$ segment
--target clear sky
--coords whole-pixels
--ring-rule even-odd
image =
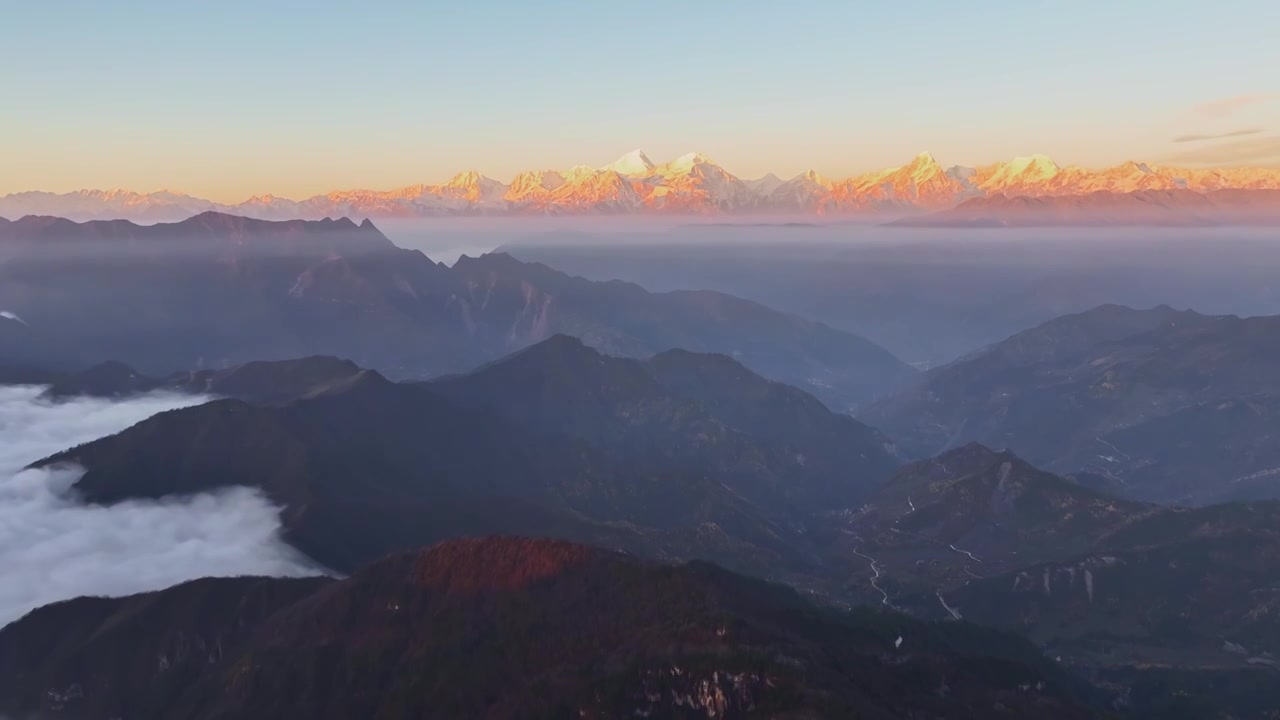
[[[930,0],[644,0],[480,0],[377,2],[148,2],[130,0],[0,0],[5,36],[0,50],[0,193],[33,189],[63,191],[84,188],[175,189],[228,202],[263,192],[298,197],[340,188],[384,188],[440,180],[469,167],[503,180],[524,169],[603,164],[638,146],[658,162],[697,149],[744,178],[772,171],[786,178],[809,168],[837,178],[901,163],[928,149],[944,164],[980,164],[1040,152],[1064,164],[1105,165],[1128,159],[1187,163],[1280,166],[1280,10],[1274,0]],[[1241,132],[1229,140],[1184,138]]]

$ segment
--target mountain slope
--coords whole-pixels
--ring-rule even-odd
[[[652,294],[635,285],[590,282],[500,255],[464,259],[449,269],[417,252],[397,248],[368,221],[269,222],[209,213],[179,223],[142,226],[124,221],[77,223],[55,218],[28,218],[0,226],[0,307],[31,324],[21,334],[42,333],[47,343],[0,340],[0,364],[30,364],[62,370],[83,369],[109,359],[156,378],[191,369],[219,369],[254,361],[318,356],[342,357],[398,379],[427,377],[463,371],[564,331],[610,353],[645,357],[674,347],[731,354],[767,377],[808,387],[839,410],[861,405],[914,373],[882,349],[858,337],[726,295],[701,292]]]
[[[850,594],[888,606],[903,608],[927,616],[951,616],[947,603],[953,593],[976,579],[1021,569],[1037,562],[1070,558],[1096,547],[1100,542],[1136,521],[1158,512],[1156,507],[1110,497],[1065,478],[1042,471],[1009,452],[997,452],[974,443],[904,467],[867,497],[860,509],[828,514],[824,550],[829,556],[842,555],[851,569]]]
[[[1114,492],[1149,501],[1198,504],[1234,498],[1280,497],[1280,458],[1274,442],[1280,385],[1280,371],[1272,360],[1280,350],[1280,317],[1206,316],[1163,306],[1149,310],[1104,306],[1054,320],[927,374],[919,384],[879,402],[862,413],[862,419],[888,433],[912,451],[925,454],[973,440],[996,447],[1006,447],[1053,472],[1087,475]]]
[[[259,487],[281,506],[286,540],[323,565],[345,571],[393,550],[420,546],[450,537],[501,532],[565,537],[655,555],[702,556],[774,570],[802,565],[802,544],[775,526],[767,513],[738,497],[695,464],[619,458],[571,436],[518,427],[487,411],[466,409],[422,388],[391,383],[374,373],[365,371],[319,394],[276,406],[251,405],[239,400],[222,400],[157,415],[118,434],[58,454],[39,464],[73,463],[87,470],[74,487],[87,501],[104,503],[195,493],[235,485]],[[703,524],[715,530],[704,538],[698,534]]]
[[[147,595],[111,600],[81,599],[42,608],[0,632],[0,710],[25,717],[240,718],[459,717],[502,718],[654,716],[678,718],[837,717],[1066,718],[1097,717],[1072,682],[1021,640],[969,627],[929,625],[902,617],[843,615],[811,606],[791,591],[702,564],[668,567],[560,542],[492,538],[454,542],[381,561],[342,581],[206,580]],[[219,608],[216,614],[192,612],[208,602]]]
[[[952,598],[970,620],[1021,631],[1072,663],[1105,666],[1137,666],[1146,665],[1239,669],[1277,667],[1274,655],[1280,644],[1280,628],[1273,579],[1280,568],[1280,539],[1275,529],[1280,516],[1280,504],[1264,502],[1156,512],[1112,534],[1085,553],[1055,561],[1032,564],[1018,570],[978,580],[958,590]]]
[[[502,332],[481,340],[509,351],[557,333],[572,335],[607,354],[645,357],[673,348],[727,354],[760,374],[813,392],[838,411],[855,407],[913,377],[916,372],[874,344],[823,325],[767,309],[755,303],[719,293],[702,291],[650,293],[635,285],[618,282],[600,283],[566,275],[540,264],[523,263],[502,252],[476,258],[462,257],[452,270],[466,283],[470,318],[480,330]]]
[[[644,361],[605,356],[568,336],[555,337],[466,375],[429,383],[428,388],[467,406],[485,408],[528,427],[580,436],[615,454],[624,454],[640,464],[655,456],[699,464],[745,498],[767,509],[785,503],[806,511],[851,506],[898,465],[887,438],[847,416],[833,413],[814,398],[792,387],[767,381],[728,357],[671,350]]]
[[[832,514],[823,551],[829,555],[846,554],[849,582],[845,594],[928,617],[964,619],[1023,633],[1042,645],[1048,654],[1128,696],[1132,707],[1151,705],[1169,709],[1190,701],[1201,711],[1176,717],[1267,717],[1261,709],[1275,706],[1276,690],[1254,685],[1275,672],[1274,655],[1280,636],[1273,579],[1280,568],[1280,535],[1276,531],[1280,502],[1256,502],[1191,509],[1159,507],[1110,497],[1067,479],[1037,469],[1011,454],[971,444],[905,467],[870,497],[858,512]],[[1193,667],[1198,673],[1217,673],[1215,678],[1187,676]],[[1237,715],[1224,714],[1227,708],[1242,708]]]

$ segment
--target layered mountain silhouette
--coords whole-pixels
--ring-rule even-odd
[[[669,351],[644,360],[606,356],[570,336],[556,336],[468,373],[426,382],[398,383],[331,357],[251,365],[199,376],[194,388],[243,397],[162,413],[122,432],[58,454],[38,464],[76,463],[87,470],[74,488],[85,503],[189,494],[231,485],[257,486],[281,506],[286,539],[326,567],[356,574],[348,581],[209,580],[138,598],[76,601],[43,609],[0,634],[0,664],[22,656],[42,658],[13,685],[14,710],[82,704],[100,713],[133,681],[134,666],[102,661],[128,641],[149,649],[129,656],[151,673],[164,662],[199,665],[173,674],[186,688],[129,694],[130,714],[198,712],[162,705],[185,693],[226,692],[221,665],[228,644],[245,643],[268,687],[310,687],[290,674],[295,666],[349,672],[347,661],[292,655],[305,647],[325,658],[345,657],[347,644],[394,635],[380,626],[338,633],[359,602],[341,590],[372,577],[357,569],[385,555],[459,537],[514,534],[560,538],[662,560],[705,559],[791,584],[836,604],[864,603],[940,621],[971,620],[1027,634],[1063,664],[1093,679],[1118,706],[1165,716],[1169,707],[1234,708],[1242,718],[1271,701],[1259,684],[1273,671],[1270,581],[1279,570],[1277,503],[1261,502],[1183,509],[1120,499],[1097,488],[1096,477],[1070,478],[1042,471],[1014,454],[970,443],[887,474],[898,461],[883,435],[796,389],[766,380],[726,356]],[[562,557],[520,543],[494,555],[464,542],[456,565],[392,573],[442,582],[423,596],[491,608],[488,592],[521,592],[560,570]],[[150,609],[165,600],[217,604],[216,624],[241,603],[264,620],[237,620],[234,633],[190,625],[202,613]],[[391,580],[379,574],[369,608],[415,608],[409,618],[436,612],[407,602]],[[1077,337],[1122,339],[1145,322],[1140,312],[1117,310],[1130,326],[1082,324]],[[890,613],[871,623],[909,644],[924,628]],[[474,699],[455,678],[439,687],[458,712],[474,715]],[[169,617],[183,626],[177,637],[144,642],[114,634],[166,628]],[[725,590],[754,605],[769,596],[758,584]],[[574,576],[593,597],[615,585]],[[108,680],[72,679],[99,662]],[[52,626],[70,634],[65,642],[40,645]],[[137,374],[109,366],[92,377],[131,378]],[[415,646],[459,656],[450,641]],[[243,708],[281,701],[254,691]],[[876,667],[899,667],[896,655],[881,653]],[[956,623],[947,653],[970,631]],[[459,628],[477,627],[450,611],[442,615]],[[222,707],[198,693],[190,708]],[[995,635],[983,635],[981,647],[1006,647]],[[593,557],[600,551],[568,550],[564,558]],[[339,642],[315,650],[307,635]],[[45,692],[23,694],[34,676]],[[517,614],[523,627],[544,627],[514,609]],[[670,649],[672,628],[654,633]],[[382,659],[378,676],[400,666]],[[457,638],[432,626],[430,638]],[[715,711],[734,717],[731,703]]]
[[[845,415],[838,415],[804,392],[765,380],[727,357],[674,351],[643,361],[605,356],[572,338],[559,335],[473,373],[424,384],[397,384],[372,371],[327,358],[250,365],[165,387],[239,396],[160,414],[120,433],[58,454],[39,464],[73,463],[87,470],[75,487],[86,501],[103,503],[188,494],[234,485],[259,487],[284,508],[282,519],[288,540],[325,566],[345,571],[393,550],[415,547],[451,537],[501,532],[565,537],[662,557],[707,557],[766,576],[810,577],[822,563],[802,532],[814,509],[853,506],[897,466],[892,446],[882,435]]]
[[[82,598],[41,608],[0,631],[0,712],[19,717],[242,718],[315,717],[608,718],[634,716],[682,718],[822,717],[1097,718],[1092,694],[1019,638],[962,624],[928,624],[895,614],[845,613],[814,607],[790,589],[735,575],[710,564],[660,565],[601,550],[561,542],[500,537],[455,541],[378,561],[343,580],[203,579],[160,592],[116,599]]]
[[[675,347],[728,354],[766,376],[810,389],[841,411],[858,406],[910,378],[915,372],[870,341],[714,291],[652,294],[633,284],[591,282],[498,254],[463,259],[450,269],[417,252],[397,248],[369,222],[358,225],[347,220],[269,222],[207,212],[179,223],[144,226],[123,221],[75,223],[63,219],[30,217],[0,226],[0,306],[26,323],[7,320],[4,328],[45,337],[45,346],[0,334],[0,364],[35,364],[62,370],[86,369],[107,359],[122,362],[146,376],[161,377],[192,368],[222,368],[247,362],[323,355],[342,357],[397,379],[422,378],[464,371],[560,332],[572,334],[609,353],[643,357]]]
[[[1204,194],[1224,191],[1280,190],[1280,171],[1258,168],[1210,169],[1173,168],[1132,161],[1101,170],[1061,166],[1039,154],[980,167],[942,166],[930,153],[922,153],[903,165],[841,179],[829,179],[811,170],[785,180],[770,174],[755,180],[740,179],[702,153],[690,153],[665,163],[656,163],[637,149],[604,166],[521,172],[507,184],[470,169],[441,184],[420,184],[385,191],[342,190],[297,201],[266,195],[227,205],[172,191],[84,190],[70,193],[24,192],[0,197],[0,216],[53,215],[78,219],[119,219],[172,221],[211,211],[269,219],[317,219],[325,217],[403,217],[483,215],[803,213],[829,215],[905,215],[954,207],[968,200],[994,198],[1082,197],[1097,193],[1188,193],[1181,197],[1192,205],[1203,202]]]
[[[919,384],[881,401],[860,416],[918,454],[928,454],[973,440],[1010,450],[1051,471],[1071,474],[1114,493],[1144,500],[1181,504],[1201,504],[1231,499],[1280,497],[1280,454],[1275,443],[1280,375],[1274,360],[1280,350],[1280,317],[1208,316],[1163,306],[1148,310],[1104,305],[1093,310],[1056,319],[926,374]]]

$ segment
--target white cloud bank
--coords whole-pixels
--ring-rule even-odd
[[[42,388],[0,386],[0,579],[0,627],[38,606],[82,595],[122,595],[157,589],[204,576],[264,575],[293,576],[316,574],[316,567],[280,539],[278,511],[257,491],[242,488],[158,501],[133,501],[105,507],[78,504],[66,491],[80,477],[79,469],[21,470],[24,466],[58,451],[122,430],[156,413],[202,402],[207,398],[170,394],[156,394],[120,401],[83,398],[52,404],[38,398]]]

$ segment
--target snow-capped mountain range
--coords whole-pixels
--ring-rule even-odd
[[[389,190],[342,190],[297,201],[263,194],[236,204],[223,204],[171,191],[144,193],[122,190],[84,190],[62,194],[33,191],[0,196],[0,217],[16,218],[26,215],[55,215],[78,220],[116,218],[144,221],[178,220],[209,210],[265,219],[313,219],[327,217],[420,217],[449,215],[556,214],[762,214],[875,215],[899,216],[951,208],[973,198],[1005,196],[1044,197],[1165,190],[1208,192],[1225,189],[1280,189],[1280,170],[1257,168],[1217,169],[1181,169],[1131,162],[1099,170],[1060,165],[1040,154],[978,168],[942,166],[927,152],[901,166],[843,179],[828,179],[810,170],[787,180],[772,175],[750,180],[740,179],[701,153],[691,153],[662,164],[655,163],[642,151],[636,150],[601,168],[578,166],[565,170],[523,171],[507,184],[472,171],[463,172],[441,185],[415,185]]]

